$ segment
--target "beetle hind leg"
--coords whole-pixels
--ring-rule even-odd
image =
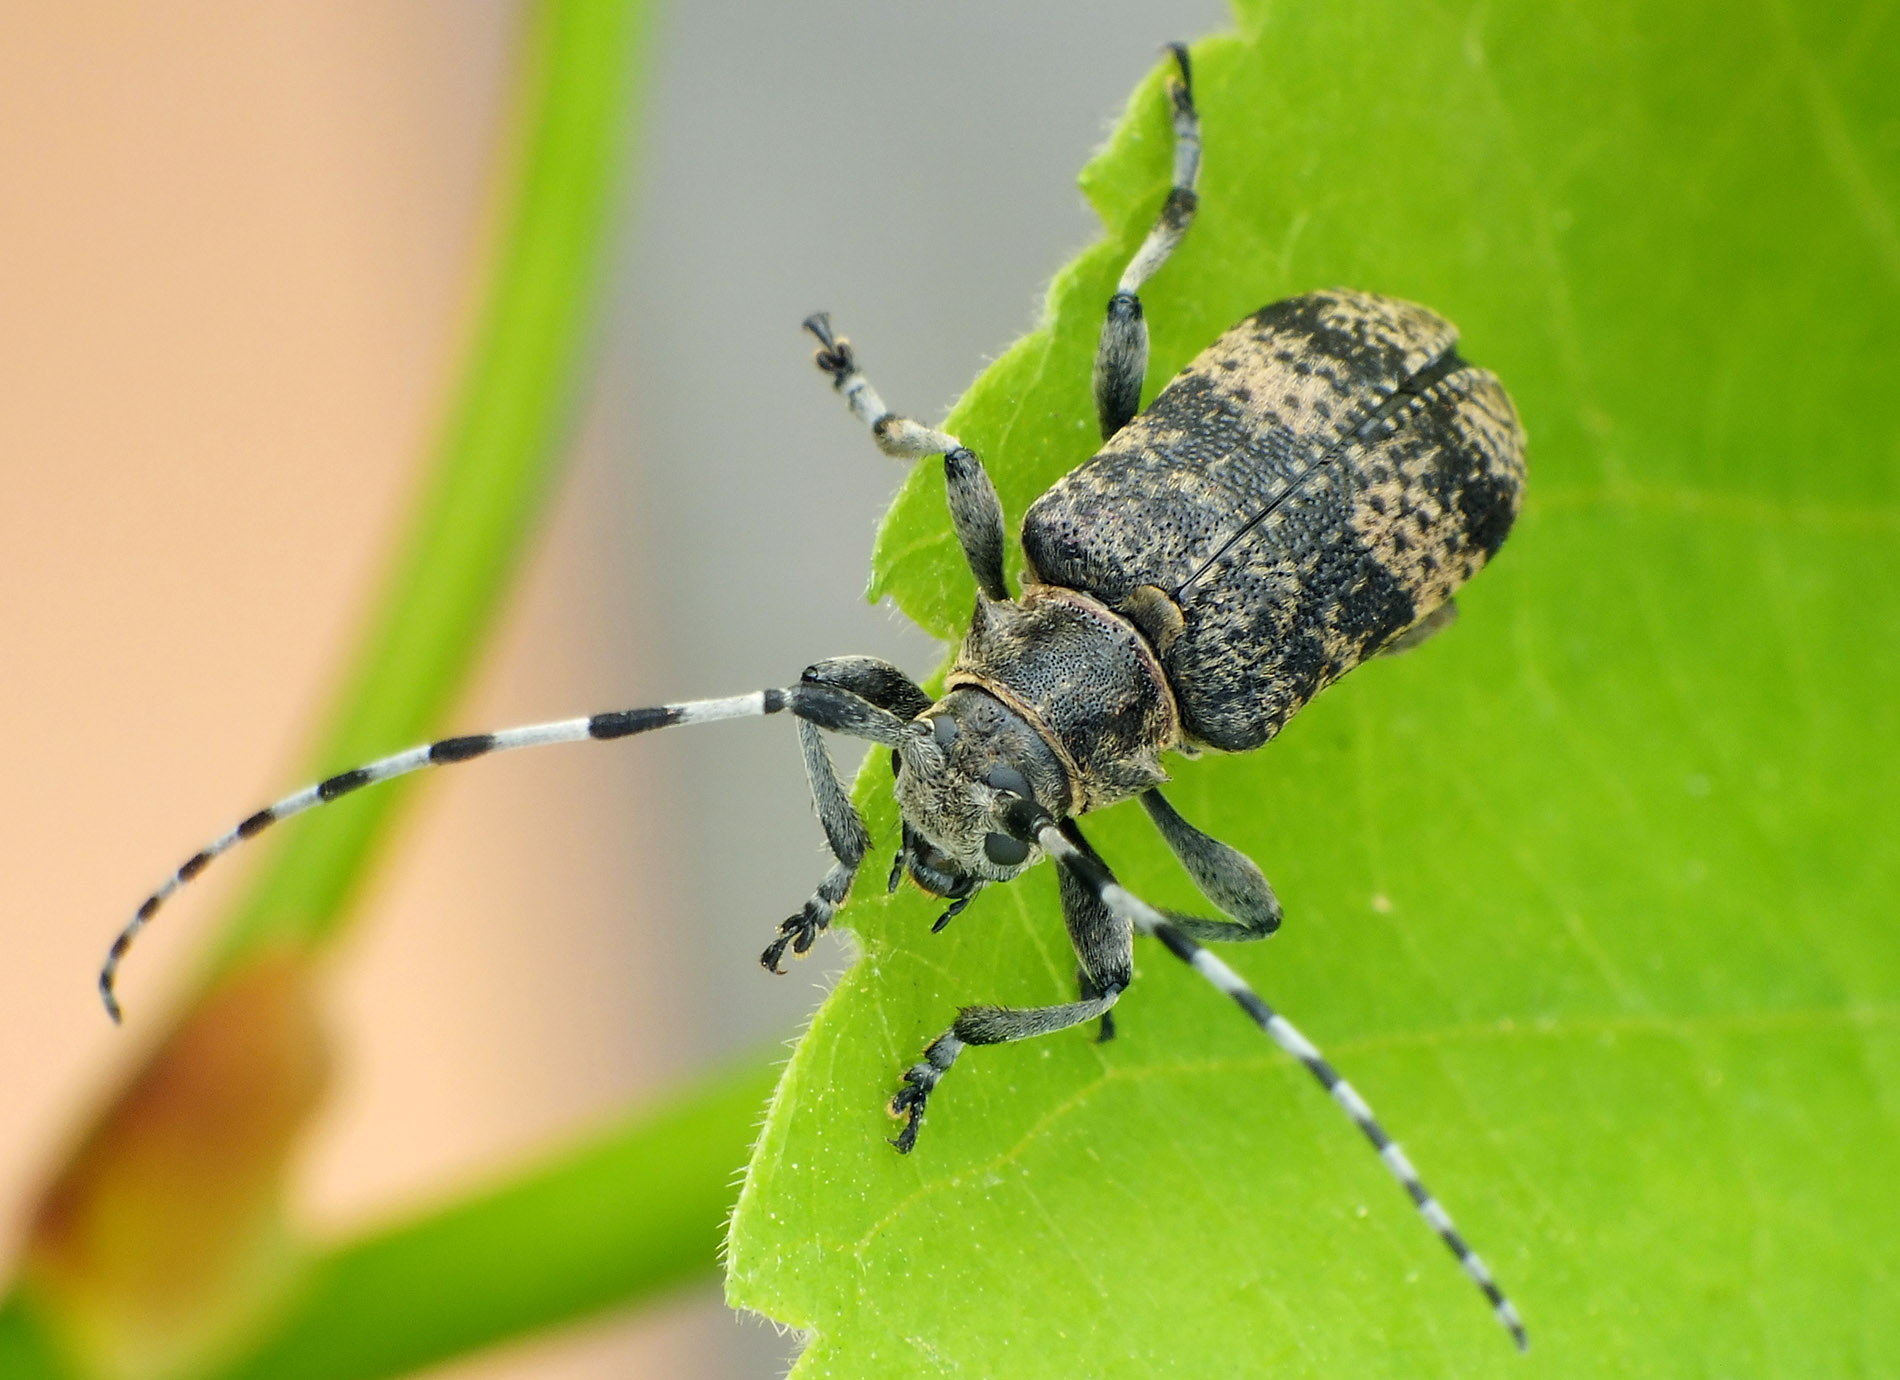
[[[1143,284],[1164,264],[1188,231],[1198,205],[1197,189],[1201,147],[1198,115],[1193,102],[1190,61],[1185,45],[1169,45],[1179,74],[1167,82],[1175,139],[1172,186],[1155,224],[1124,270],[1108,305],[1093,369],[1093,390],[1103,440],[1112,437],[1137,414],[1148,361],[1148,331],[1138,293]]]

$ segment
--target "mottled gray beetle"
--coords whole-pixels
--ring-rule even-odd
[[[628,736],[661,727],[792,711],[816,808],[836,864],[761,956],[767,969],[809,949],[843,902],[872,842],[835,771],[821,729],[889,747],[903,825],[891,872],[950,902],[938,930],[979,892],[1052,856],[1078,968],[1079,1000],[1040,1008],[966,1007],[906,1074],[889,1110],[904,1121],[893,1145],[911,1151],[930,1095],[964,1049],[1040,1036],[1100,1018],[1102,1039],[1112,1037],[1111,1009],[1132,980],[1132,936],[1149,934],[1235,1000],[1350,1116],[1523,1348],[1521,1319],[1360,1096],[1305,1038],[1202,944],[1261,939],[1279,927],[1281,907],[1256,864],[1187,823],[1161,795],[1163,753],[1259,748],[1310,698],[1370,655],[1405,649],[1451,621],[1451,596],[1501,545],[1517,514],[1524,480],[1523,433],[1497,378],[1461,359],[1452,326],[1418,305],[1349,290],[1318,292],[1272,304],[1223,334],[1137,415],[1149,347],[1138,291],[1181,241],[1195,213],[1200,144],[1186,49],[1175,46],[1171,96],[1175,144],[1173,189],[1109,301],[1092,380],[1104,448],[1035,501],[1020,529],[1027,577],[1019,600],[1004,582],[1004,513],[981,461],[954,437],[888,412],[823,314],[804,323],[821,344],[815,358],[887,455],[907,459],[943,454],[951,519],[979,589],[971,628],[937,702],[885,661],[853,656],[813,664],[792,687],[449,738],[334,775],[255,813],[186,861],[141,907],[112,945],[99,986],[116,1021],[115,973],[131,942],[161,905],[219,855],[277,821],[406,772],[524,746]],[[1163,914],[1127,891],[1080,833],[1074,817],[1137,796],[1177,858],[1227,921]]]

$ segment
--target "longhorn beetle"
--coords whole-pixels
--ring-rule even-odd
[[[1113,1037],[1110,1012],[1133,978],[1132,937],[1150,935],[1227,995],[1338,1102],[1479,1288],[1520,1349],[1528,1342],[1518,1313],[1352,1085],[1204,943],[1260,940],[1279,928],[1282,908],[1257,865],[1185,821],[1160,793],[1163,753],[1259,748],[1311,697],[1369,656],[1413,646],[1452,620],[1452,594],[1498,550],[1517,514],[1524,480],[1523,431],[1497,378],[1460,357],[1453,327],[1419,305],[1351,290],[1318,291],[1269,305],[1220,336],[1140,412],[1149,341],[1138,292],[1184,238],[1196,213],[1200,142],[1187,49],[1174,44],[1170,96],[1174,137],[1173,188],[1108,302],[1092,378],[1104,448],[1033,502],[1020,528],[1027,575],[1019,600],[1004,581],[1005,516],[982,462],[955,437],[888,411],[823,313],[803,323],[819,343],[815,361],[888,457],[943,456],[950,518],[978,587],[973,623],[936,702],[893,665],[863,656],[817,662],[793,686],[449,738],[338,773],[254,813],[186,861],[142,905],[114,942],[99,978],[106,1009],[119,1020],[114,978],[129,945],[160,906],[218,856],[277,822],[391,777],[509,749],[629,736],[666,726],[792,712],[816,809],[836,862],[802,909],[784,922],[761,957],[767,970],[809,950],[847,896],[871,840],[835,771],[821,729],[889,748],[903,827],[888,886],[904,877],[951,903],[932,928],[938,931],[986,886],[1011,880],[1046,856],[1055,860],[1065,921],[1078,961],[1079,1000],[1037,1008],[966,1007],[906,1073],[888,1109],[903,1123],[892,1144],[911,1152],[930,1096],[966,1047],[1019,1041],[1100,1019],[1102,1039]],[[1137,796],[1170,848],[1225,921],[1164,914],[1125,889],[1078,829],[1076,816]]]

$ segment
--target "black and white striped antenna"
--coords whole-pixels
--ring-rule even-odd
[[[1528,1351],[1528,1337],[1520,1315],[1434,1195],[1428,1190],[1400,1146],[1387,1134],[1362,1096],[1344,1079],[1311,1041],[1256,993],[1243,978],[1167,916],[1125,889],[1070,823],[1066,828],[1043,816],[1027,820],[1021,832],[1031,834],[1044,851],[1095,892],[1104,905],[1136,929],[1159,940],[1171,952],[1233,1000],[1278,1046],[1299,1061],[1363,1134],[1425,1220],[1487,1299],[1498,1322],[1507,1330],[1520,1351]]]
[[[883,740],[890,730],[863,713],[898,721],[860,700],[823,686],[804,684],[788,689],[769,689],[739,696],[615,711],[473,735],[446,738],[385,757],[323,779],[253,813],[184,861],[142,904],[114,940],[99,975],[99,988],[106,1010],[116,1024],[123,1018],[116,991],[118,970],[135,939],[164,904],[219,857],[278,822],[329,803],[363,787],[428,768],[462,762],[501,751],[573,742],[614,740],[659,728],[772,714],[788,707],[837,731]]]

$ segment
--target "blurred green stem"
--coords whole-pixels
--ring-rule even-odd
[[[446,705],[460,689],[560,468],[586,372],[612,236],[629,167],[630,130],[647,65],[645,0],[542,0],[530,11],[513,130],[511,198],[504,204],[486,296],[410,530],[316,751],[317,772],[337,769],[422,740],[438,727]],[[226,928],[217,957],[221,971],[265,946],[322,940],[337,930],[404,783],[372,791],[299,822]]]
[[[216,1380],[363,1380],[398,1375],[620,1303],[629,1303],[693,1280],[714,1277],[733,1188],[776,1073],[763,1056],[743,1070],[709,1078],[659,1107],[574,1146],[507,1183],[324,1252],[308,1267],[298,1298],[244,1357],[216,1372]],[[30,1301],[17,1292],[0,1310],[0,1375],[9,1380],[75,1380],[44,1338]]]
[[[747,1069],[706,1080],[677,1101],[576,1148],[495,1190],[343,1246],[322,1257],[300,1302],[253,1354],[217,1376],[217,1380],[363,1380],[396,1375],[620,1303],[630,1303],[686,1282],[714,1278],[736,1177],[744,1164],[759,1114],[777,1074],[762,1058]]]

